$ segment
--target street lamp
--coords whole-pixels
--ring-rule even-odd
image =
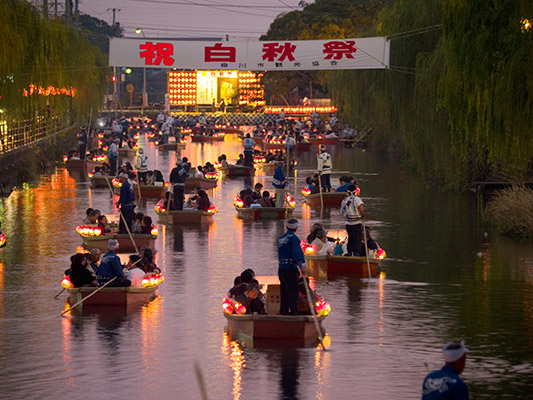
[[[148,101],[146,89],[146,67],[143,67],[143,84],[142,103],[142,109],[143,109],[148,106]],[[136,34],[142,34],[143,38],[145,38],[145,34],[141,28],[136,28],[135,31]]]

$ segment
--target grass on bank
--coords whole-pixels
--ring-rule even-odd
[[[486,216],[489,222],[491,223],[503,234],[521,237],[533,237],[533,190],[525,187],[516,186],[511,188],[500,191],[495,195],[488,204],[486,210]]]

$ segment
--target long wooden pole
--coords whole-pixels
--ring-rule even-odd
[[[368,248],[366,231],[365,222],[364,224],[364,219],[362,219],[362,223],[364,240],[366,256],[367,266],[368,274],[368,276],[369,280],[372,276],[371,275],[370,263],[369,260]]]
[[[197,361],[195,361],[194,364],[195,373],[198,383],[200,387],[201,396],[202,400],[208,400],[207,388],[206,387],[205,382],[202,371]]]
[[[135,249],[136,253],[139,253],[139,251],[134,240],[126,220],[120,208],[118,208],[120,216],[121,217],[131,241]],[[116,206],[116,204],[114,200],[114,195],[113,190],[109,182],[109,180],[106,176],[106,182],[110,190],[112,197],[114,205]]]
[[[116,276],[110,280],[100,287],[84,298],[66,310],[62,312],[61,316],[62,316],[66,313],[79,305],[89,298],[91,297],[105,287],[118,278],[118,276]]]
[[[310,293],[310,290],[308,285],[307,280],[302,268],[300,268],[301,274],[303,278],[305,288],[306,292],[306,295],[312,316],[313,321],[316,329],[317,331],[319,342],[323,350],[325,351],[327,350],[323,342],[323,334],[317,319],[316,312]]]

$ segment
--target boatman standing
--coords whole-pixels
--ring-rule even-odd
[[[108,156],[110,163],[110,172],[111,176],[115,176],[117,170],[118,156],[118,149],[117,147],[121,140],[117,138],[112,141],[113,142],[109,145],[108,152]]]
[[[298,304],[298,279],[300,276],[300,270],[304,261],[305,261],[303,252],[300,246],[300,240],[295,233],[298,227],[298,221],[295,219],[289,219],[286,223],[287,232],[277,240],[278,250],[278,254],[279,264],[278,275],[280,282],[280,315],[298,315],[297,302]]]
[[[254,166],[253,165],[253,150],[256,144],[254,140],[253,138],[252,140],[250,133],[246,133],[246,137],[243,141],[244,153],[244,165],[250,167]]]
[[[356,194],[357,187],[351,184],[347,190],[348,196],[341,203],[340,213],[345,217],[346,223],[345,227],[348,235],[347,252],[347,256],[365,256],[364,251],[362,224],[364,217],[364,204],[360,198]]]
[[[88,141],[87,131],[85,126],[81,127],[81,130],[78,135],[79,155],[79,156],[81,160],[85,160]]]
[[[321,144],[319,148],[318,163],[318,171],[320,176],[321,190],[324,192],[330,192],[331,188],[330,178],[330,174],[332,169],[332,161],[331,156],[326,150],[326,146]]]
[[[459,376],[465,368],[466,358],[468,350],[464,345],[464,340],[459,343],[453,342],[449,342],[442,349],[446,365],[441,369],[431,372],[425,379],[423,385],[422,400],[468,400],[468,389],[465,383]]]
[[[120,196],[117,205],[119,207],[122,214],[123,218],[120,219],[119,230],[119,234],[127,234],[129,229],[131,233],[131,228],[134,214],[134,210],[136,206],[135,202],[135,198],[134,191],[132,186],[128,180],[128,174],[123,172],[119,176],[119,180],[122,184],[120,191]],[[127,224],[127,229],[125,224],[125,223]]]
[[[145,155],[144,152],[143,148],[139,148],[137,158],[135,164],[137,170],[138,180],[139,185],[141,184],[146,185],[147,183],[147,174],[148,170],[147,159],[146,153]]]
[[[278,208],[283,208],[285,205],[285,193],[286,181],[285,176],[283,170],[283,160],[277,161],[272,183],[275,189],[276,204],[274,205]]]

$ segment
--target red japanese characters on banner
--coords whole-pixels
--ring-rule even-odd
[[[224,47],[221,43],[216,43],[213,47],[205,46],[205,62],[236,62],[236,48],[229,46]]]
[[[270,62],[277,61],[283,61],[286,59],[289,61],[295,61],[293,54],[296,49],[296,45],[292,45],[291,43],[285,43],[280,45],[276,42],[273,43],[267,43],[263,44],[262,53],[263,51],[262,59]]]
[[[139,56],[145,59],[145,65],[161,65],[162,60],[164,65],[169,66],[173,65],[174,61],[176,61],[172,58],[174,51],[173,44],[169,43],[159,43],[153,44],[153,42],[147,42],[139,46],[140,50],[145,50],[139,52]]]
[[[355,41],[331,41],[324,44],[323,49],[323,53],[327,55],[323,59],[328,59],[341,60],[344,56],[347,58],[354,59],[354,55],[357,50],[355,47]]]

